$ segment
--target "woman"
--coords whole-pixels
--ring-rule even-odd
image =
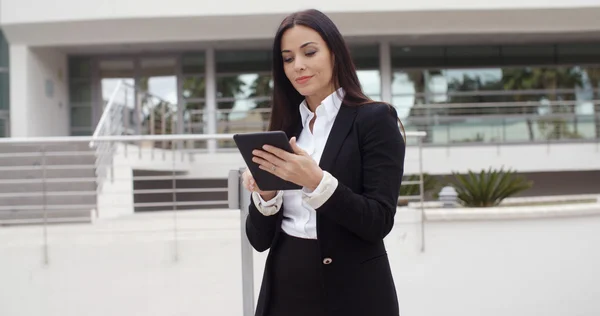
[[[338,29],[328,17],[315,9],[292,14],[284,19],[276,34],[273,49],[273,100],[270,130],[282,130],[287,133],[294,153],[268,147],[254,151],[254,161],[260,168],[303,187],[299,190],[279,191],[260,191],[248,170],[243,175],[244,186],[253,194],[246,225],[247,237],[254,248],[261,252],[270,248],[256,311],[257,316],[333,315],[356,316],[390,316],[399,314],[395,287],[383,240],[392,228],[403,171],[405,144],[398,127],[396,111],[387,104],[371,101],[363,93],[347,47]]]

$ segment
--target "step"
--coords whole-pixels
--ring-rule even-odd
[[[71,169],[67,167],[60,167],[60,169],[56,167],[52,167],[45,170],[45,178],[95,178],[95,170],[94,166],[87,165],[85,166],[81,166],[81,169]],[[21,170],[2,170],[1,171],[2,167],[0,167],[0,179],[40,179],[43,177],[44,171],[39,168],[36,170],[24,170],[25,168]]]
[[[47,166],[58,165],[94,165],[96,161],[96,157],[90,152],[62,152],[55,155],[50,155],[43,157],[37,154],[34,156],[19,154],[20,156],[6,156],[9,154],[0,154],[0,166],[4,167],[13,166],[36,166],[41,165],[43,160]]]
[[[175,179],[175,186],[178,188],[184,188],[188,189],[199,188],[227,188],[228,184],[226,179]],[[161,180],[145,180],[138,178],[134,177],[134,189],[138,190],[153,189],[170,189],[174,186],[171,179]]]
[[[95,191],[97,186],[95,181],[74,181],[70,182],[58,183],[47,182],[45,185],[46,192],[64,192],[69,191],[73,192],[82,191]],[[0,194],[7,193],[15,193],[38,192],[44,192],[44,184],[42,184],[42,179],[31,179],[32,181],[36,181],[36,183],[0,183]]]
[[[44,152],[69,151],[91,151],[95,150],[89,147],[89,142],[70,142],[66,143],[61,143],[12,143],[8,144],[4,143],[0,144],[0,153],[28,153],[41,152],[43,147]]]
[[[13,224],[24,223],[44,223],[44,211],[40,210],[20,210],[18,211],[0,211],[0,225],[15,223]],[[89,222],[91,219],[91,209],[64,209],[62,210],[50,210],[46,212],[46,220],[53,223],[60,222],[71,222],[75,221],[80,222]]]
[[[96,207],[96,196],[94,191],[93,194],[81,194],[74,193],[74,195],[67,195],[63,196],[49,195],[44,197],[42,192],[33,192],[34,196],[6,196],[4,195],[0,196],[0,210],[4,210],[11,207],[15,207],[20,210],[20,206],[31,206],[54,205],[83,205],[92,207]]]
[[[215,203],[210,205],[205,204],[193,205],[178,206],[177,209],[178,211],[195,210],[200,210],[223,209],[228,209],[228,203]],[[135,212],[143,212],[164,211],[174,211],[172,206],[135,206]]]

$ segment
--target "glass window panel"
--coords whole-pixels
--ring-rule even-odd
[[[205,52],[196,52],[192,53],[184,54],[182,58],[182,70],[184,74],[204,74],[205,70]]]
[[[92,108],[90,107],[71,107],[70,111],[71,113],[71,126],[74,127],[89,127],[91,126],[92,116]]]
[[[235,73],[242,72],[246,73],[251,72],[271,72],[272,62],[272,54],[270,50],[220,50],[215,52],[216,66],[216,71],[219,73]]]
[[[217,128],[219,133],[235,133],[260,131],[265,130],[269,121],[270,115],[268,110],[256,109],[256,101],[252,100],[240,100],[233,102],[219,102],[218,105],[217,120],[218,124]]]
[[[503,64],[508,66],[513,65],[529,65],[552,64],[555,60],[555,45],[521,45],[519,46],[502,46],[501,49]]]
[[[114,60],[103,60],[99,62],[99,69],[101,78],[130,78],[134,71],[134,60],[125,59],[125,60],[116,59]]]
[[[84,57],[70,57],[69,60],[69,76],[71,79],[76,78],[86,78],[86,79],[91,77],[91,62],[90,58]]]
[[[183,80],[183,86],[182,93],[184,99],[205,99],[205,77],[195,76],[193,77],[185,77]]]
[[[10,99],[9,82],[9,73],[5,72],[0,72],[0,110],[9,110],[10,108],[9,103]]]
[[[567,44],[561,44],[557,45],[557,63],[594,63],[600,62],[600,43],[586,44],[588,43],[571,43]]]
[[[71,136],[91,136],[93,133],[92,129],[86,128],[75,127],[71,129]]]
[[[241,74],[239,75],[221,75],[217,77],[217,99],[228,98],[232,98],[241,99],[249,97],[254,94],[261,92],[256,89],[261,87],[257,86],[253,88],[253,84],[259,76],[258,74]]]
[[[142,58],[140,61],[140,77],[137,84],[141,91],[147,92],[153,97],[155,104],[160,99],[175,105],[178,100],[178,95],[176,70],[177,62],[174,57],[161,57],[159,58]]]
[[[1,29],[0,31],[0,68],[8,68],[9,66],[9,47],[5,37]]]
[[[495,65],[501,64],[500,46],[453,46],[446,48],[445,57],[446,67],[465,66]]]
[[[71,103],[72,105],[76,105],[78,103],[89,103],[92,98],[92,85],[91,80],[86,79],[80,80],[75,79],[71,79],[69,86],[69,91]]]
[[[392,68],[407,67],[413,68],[420,67],[438,67],[443,65],[445,53],[443,47],[431,46],[418,46],[414,47],[392,46],[391,48]]]
[[[153,77],[168,76],[172,76],[176,74],[177,70],[177,61],[175,57],[154,57],[152,58],[144,58],[140,59],[140,76]]]
[[[364,93],[371,96],[379,96],[381,92],[381,79],[379,70],[357,70],[357,74]]]
[[[350,49],[351,55],[357,69],[379,69],[379,47],[376,45],[369,46],[351,46]]]

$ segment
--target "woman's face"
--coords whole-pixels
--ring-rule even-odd
[[[317,32],[310,28],[300,25],[296,25],[285,32],[282,37],[281,42],[281,47],[284,72],[296,90],[302,95],[308,98],[318,98],[320,102],[334,91],[334,86],[332,81],[333,65],[333,59],[325,42]]]

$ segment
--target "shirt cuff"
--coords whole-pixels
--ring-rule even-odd
[[[338,180],[334,177],[327,171],[323,171],[323,177],[321,181],[315,190],[311,191],[306,188],[302,188],[303,197],[303,201],[314,209],[321,207],[333,194],[337,188],[338,184]]]
[[[265,201],[260,194],[256,192],[252,192],[252,199],[254,204],[260,213],[266,216],[271,216],[277,213],[281,207],[283,201],[282,196],[283,198],[283,191],[280,190],[275,197],[269,200],[270,201]]]

